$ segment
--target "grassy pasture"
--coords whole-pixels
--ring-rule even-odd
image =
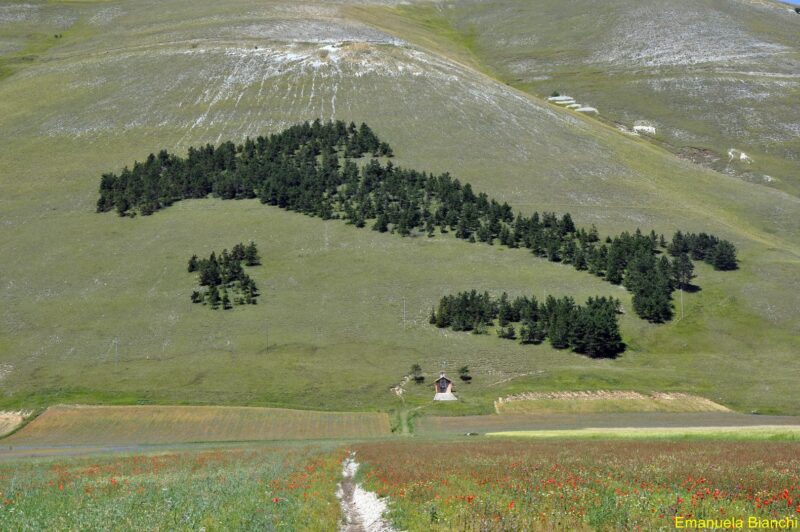
[[[787,194],[700,169],[643,142],[534,99],[435,54],[396,43],[393,36],[362,23],[327,2],[261,3],[242,0],[224,5],[212,2],[133,2],[70,4],[77,16],[59,43],[0,82],[0,134],[8,142],[0,154],[0,298],[5,302],[0,318],[1,407],[19,409],[74,402],[124,404],[141,402],[276,406],[328,410],[427,408],[438,414],[490,413],[495,398],[520,392],[597,389],[692,392],[741,411],[798,413],[796,381],[800,304],[800,203]],[[447,171],[521,210],[570,211],[579,225],[597,224],[602,234],[636,229],[711,231],[737,243],[743,268],[730,274],[698,266],[699,293],[685,294],[683,318],[659,327],[645,323],[628,313],[621,320],[628,351],[616,361],[597,361],[551,349],[437,330],[425,323],[430,307],[444,294],[475,288],[520,294],[618,297],[630,309],[628,293],[567,267],[535,259],[524,251],[468,244],[447,237],[403,239],[262,206],[254,201],[187,200],[152,216],[127,219],[93,213],[99,176],[164,147],[183,152],[188,146],[278,131],[286,124],[319,116],[367,122],[396,149],[396,163],[433,171]],[[257,306],[218,314],[195,307],[188,301],[195,279],[184,271],[186,259],[253,239],[265,260],[252,274],[264,294]],[[430,405],[430,386],[407,385],[404,404],[389,391],[418,362],[429,377],[469,364],[474,383],[460,387],[458,405]]]
[[[390,435],[389,418],[385,413],[346,413],[303,411],[246,407],[176,406],[57,406],[49,408],[23,429],[2,442],[15,447],[38,446],[125,445],[197,442],[271,440],[314,440],[336,438],[364,438]]]

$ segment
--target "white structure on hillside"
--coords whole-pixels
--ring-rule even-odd
[[[750,157],[744,152],[740,150],[731,148],[728,152],[729,162],[737,161],[749,164],[754,160]]]
[[[656,135],[656,128],[651,123],[644,121],[636,121],[633,127],[633,131],[638,134],[652,135]]]
[[[445,373],[441,371],[439,379],[438,378],[434,383],[436,394],[435,392],[434,401],[454,401],[458,399],[453,393],[452,381],[446,377]]]
[[[568,101],[571,103],[575,101],[572,97],[564,95],[561,95],[557,96],[552,96],[548,98],[549,102],[558,104],[562,102],[566,102]]]
[[[552,96],[547,99],[550,103],[570,109],[581,113],[595,115],[600,114],[596,108],[577,103],[574,98],[566,95],[559,95],[557,96]]]

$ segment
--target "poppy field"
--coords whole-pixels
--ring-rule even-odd
[[[653,442],[561,441],[431,442],[365,444],[356,447],[358,459],[364,465],[363,480],[367,488],[390,498],[391,518],[400,529],[412,530],[641,530],[676,529],[676,519],[682,522],[693,519],[715,520],[716,528],[736,528],[735,519],[773,519],[791,523],[800,517],[800,446],[783,442]]]
[[[340,517],[340,509],[335,493],[344,454],[332,447],[277,447],[265,446],[89,458],[41,459],[0,463],[0,530],[336,530]]]
[[[352,451],[359,466],[356,482],[386,500],[389,509],[385,517],[398,530],[512,531],[517,530],[674,530],[677,525],[703,519],[709,528],[753,528],[751,520],[800,526],[800,446],[795,442],[741,441],[653,441],[507,440],[474,441],[405,439],[365,442],[349,445],[331,442],[314,444],[255,444],[77,457],[12,459],[0,463],[0,527],[4,530],[337,530],[344,521],[336,486],[342,479],[342,462]]]

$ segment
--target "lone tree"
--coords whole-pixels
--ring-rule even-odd
[[[425,378],[422,374],[422,369],[420,365],[415,363],[411,367],[411,371],[412,377],[417,384],[424,382]]]
[[[468,382],[472,380],[472,376],[470,374],[470,370],[468,365],[465,365],[460,368],[458,372],[459,372],[460,379],[465,382]]]

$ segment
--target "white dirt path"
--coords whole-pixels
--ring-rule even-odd
[[[340,532],[395,532],[395,530],[384,518],[387,508],[386,501],[380,498],[373,492],[367,491],[354,480],[359,467],[358,463],[355,459],[355,453],[352,453],[343,463],[342,479],[337,491],[337,496],[340,500],[344,517],[344,523],[340,528]]]

